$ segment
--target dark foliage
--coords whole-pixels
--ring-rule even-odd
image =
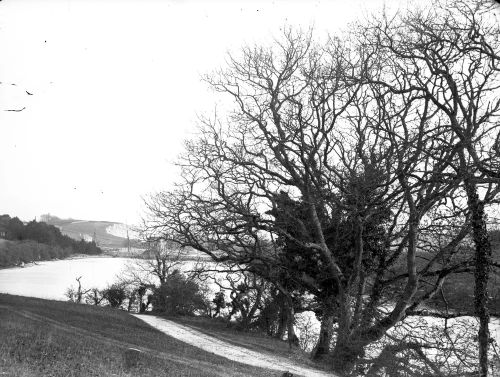
[[[7,267],[36,261],[63,258],[75,253],[82,254],[96,255],[102,253],[102,250],[97,246],[95,242],[87,242],[83,240],[77,241],[65,235],[56,227],[43,222],[38,222],[34,220],[25,225],[16,217],[12,218],[6,214],[0,216],[0,230],[6,240],[16,242],[6,242],[0,249],[0,267]]]
[[[215,317],[219,316],[220,312],[220,310],[226,307],[226,304],[224,291],[220,290],[222,291],[217,292],[214,297],[212,301],[212,302],[215,306],[215,311],[213,315],[213,317]]]
[[[110,306],[114,308],[120,308],[124,301],[127,297],[127,293],[125,287],[120,284],[113,284],[102,291],[103,298],[107,300]]]
[[[187,278],[180,271],[176,270],[166,278],[164,283],[160,287],[155,289],[152,299],[153,306],[153,310],[159,312],[170,315],[194,315],[196,312],[205,310],[206,307],[205,298],[198,284],[194,281]]]
[[[0,249],[0,267],[4,267],[15,266],[36,261],[65,258],[72,254],[73,250],[70,248],[63,248],[59,246],[51,246],[35,242],[36,241],[25,240],[25,241],[6,243]]]

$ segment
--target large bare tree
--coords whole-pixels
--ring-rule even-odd
[[[485,207],[496,201],[500,179],[500,138],[498,118],[500,114],[499,90],[500,86],[500,28],[495,17],[490,12],[491,2],[465,0],[456,2],[437,2],[432,10],[416,10],[402,17],[390,19],[386,17],[379,22],[372,24],[368,40],[377,51],[390,57],[395,64],[390,64],[391,71],[385,73],[382,84],[393,93],[412,98],[423,107],[428,101],[436,112],[443,125],[451,131],[449,137],[440,139],[439,144],[454,147],[455,155],[448,163],[462,180],[462,188],[467,199],[475,250],[475,310],[480,321],[479,338],[480,376],[486,376],[488,372],[489,319],[488,308],[488,277],[490,272],[492,251],[487,229]]]
[[[179,163],[182,168],[182,179],[176,190],[156,194],[148,202],[150,232],[184,246],[192,247],[209,255],[216,261],[229,261],[254,267],[253,272],[277,285],[285,275],[290,288],[299,286],[329,308],[322,348],[328,350],[333,323],[337,322],[332,352],[333,369],[340,373],[352,373],[358,363],[368,360],[367,347],[385,337],[388,331],[409,316],[425,315],[421,305],[439,293],[444,281],[450,274],[472,270],[478,263],[460,254],[472,227],[475,231],[477,218],[466,181],[468,175],[477,187],[487,175],[477,176],[481,169],[491,169],[492,159],[484,166],[471,153],[439,102],[448,95],[440,89],[443,79],[430,68],[428,77],[420,76],[421,63],[404,55],[405,42],[396,45],[391,42],[408,33],[418,42],[426,39],[430,31],[413,26],[425,24],[413,14],[389,21],[385,18],[363,30],[365,40],[358,42],[354,33],[341,40],[333,37],[324,45],[314,45],[310,34],[287,30],[272,48],[247,47],[238,55],[229,56],[227,67],[205,78],[214,90],[230,98],[232,105],[222,113],[201,119],[198,137],[186,144],[186,151]],[[497,199],[495,182],[488,180],[483,192],[483,204]],[[484,132],[479,129],[471,140],[474,149],[488,141]],[[283,254],[286,242],[299,252],[285,260]],[[422,345],[411,344],[412,353],[423,355]],[[296,204],[286,207],[279,200],[284,197]],[[489,86],[494,75],[483,78]],[[449,17],[437,10],[434,17]]]

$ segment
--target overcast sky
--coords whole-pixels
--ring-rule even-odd
[[[0,2],[0,212],[28,220],[45,213],[78,219],[115,221],[133,223],[139,219],[143,210],[141,196],[170,187],[176,178],[172,163],[182,150],[182,142],[193,130],[197,115],[212,110],[216,99],[199,77],[222,65],[227,51],[235,51],[244,44],[267,43],[285,25],[314,26],[316,36],[335,32],[357,17],[365,16],[383,7],[383,0],[277,1],[89,1],[65,1],[5,0]],[[385,0],[389,7],[404,5],[400,0]]]

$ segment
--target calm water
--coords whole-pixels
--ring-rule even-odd
[[[38,265],[30,265],[26,267],[6,269],[0,270],[0,292],[18,295],[60,300],[66,300],[65,293],[68,287],[72,285],[77,286],[76,278],[82,276],[81,282],[83,288],[89,288],[93,287],[102,288],[115,281],[117,277],[131,259],[124,258],[88,257],[88,258],[71,259],[55,261],[38,262]]]

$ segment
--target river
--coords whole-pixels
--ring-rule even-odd
[[[9,294],[59,300],[66,300],[65,293],[68,288],[72,285],[77,285],[76,278],[81,277],[81,282],[83,287],[88,288],[92,287],[103,288],[109,284],[113,283],[118,276],[132,259],[126,258],[100,257],[83,257],[78,258],[50,261],[37,262],[37,265],[28,265],[24,267],[9,268],[0,270],[0,292]]]

